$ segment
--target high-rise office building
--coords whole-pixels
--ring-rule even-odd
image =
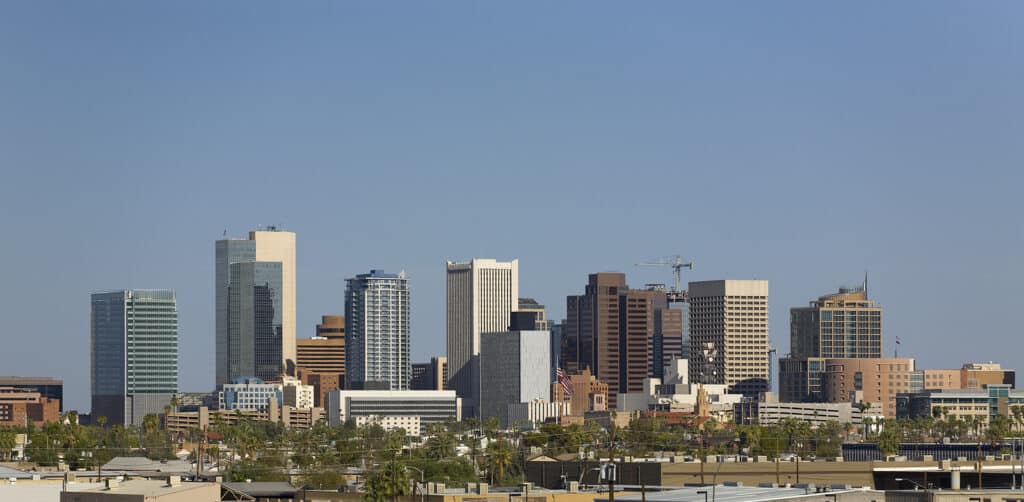
[[[373,269],[369,274],[362,274],[347,280],[345,300],[346,316],[346,388],[358,390],[408,390],[411,376],[410,354],[409,301],[409,285],[404,273],[389,274]]]
[[[175,293],[169,290],[122,290],[91,294],[90,343],[92,418],[105,417],[108,424],[139,425],[146,414],[161,413],[178,389],[178,318]]]
[[[482,333],[507,331],[511,313],[518,310],[518,259],[503,263],[492,259],[473,259],[467,262],[447,262],[447,352],[449,375],[449,386],[461,398],[467,415],[476,416],[478,412],[474,398],[479,395],[479,363],[480,341]]]
[[[681,310],[670,308],[666,290],[653,288],[642,290],[629,289],[625,282],[625,275],[620,273],[597,273],[590,275],[584,294],[567,296],[567,317],[561,333],[561,367],[571,374],[590,369],[598,379],[609,386],[609,399],[612,407],[616,405],[618,393],[643,391],[643,380],[663,375],[665,361],[681,355],[682,339]]]
[[[282,372],[293,372],[296,360],[295,319],[295,234],[270,227],[264,230],[250,231],[248,239],[225,239],[216,241],[215,254],[216,338],[216,385],[222,385],[239,378],[254,376],[270,380],[277,379]]]
[[[690,369],[690,381],[697,383],[726,384],[730,393],[741,393],[755,398],[759,393],[768,391],[769,375],[768,346],[768,280],[715,280],[689,283],[691,346]]]
[[[860,288],[841,288],[838,293],[822,296],[808,306],[791,309],[791,345],[789,358],[780,359],[780,400],[784,402],[816,401],[821,399],[821,380],[824,369],[823,360],[835,358],[882,358],[882,307],[868,298],[865,286]]]

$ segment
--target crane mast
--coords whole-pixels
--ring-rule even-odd
[[[646,266],[669,267],[673,269],[673,277],[674,281],[672,289],[667,294],[669,301],[675,303],[688,302],[688,295],[686,290],[681,288],[681,270],[685,268],[693,270],[693,262],[685,262],[680,254],[670,257],[650,262],[643,262],[635,264],[637,266]]]

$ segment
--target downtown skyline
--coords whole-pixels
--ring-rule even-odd
[[[180,390],[209,391],[215,375],[214,240],[274,224],[296,233],[296,337],[311,337],[321,316],[344,313],[344,280],[371,269],[406,272],[411,288],[410,338],[413,363],[445,353],[445,263],[478,257],[520,261],[520,296],[537,299],[555,322],[565,317],[565,295],[576,294],[591,272],[622,271],[631,287],[672,282],[670,269],[636,268],[633,264],[678,253],[696,265],[682,280],[763,279],[770,281],[769,338],[781,357],[789,351],[789,309],[869,277],[873,297],[885,310],[885,358],[900,337],[900,355],[936,369],[989,359],[1020,367],[1000,357],[1022,347],[1013,313],[1022,298],[1024,231],[1020,202],[1024,73],[1016,21],[1024,16],[1021,4],[879,4],[856,11],[803,2],[780,5],[587,7],[587,23],[579,23],[580,4],[547,6],[543,16],[505,5],[488,12],[454,6],[410,6],[403,17],[383,6],[296,7],[286,12],[257,6],[214,5],[202,17],[190,6],[123,5],[116,16],[100,7],[13,4],[0,10],[0,42],[19,49],[0,60],[6,78],[0,129],[0,211],[7,216],[0,259],[10,266],[0,300],[5,321],[3,374],[63,377],[68,409],[88,409],[89,294],[108,289],[173,289],[179,308]],[[224,24],[242,9],[246,22]]]

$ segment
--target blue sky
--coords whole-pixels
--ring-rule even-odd
[[[9,2],[0,6],[0,203],[3,219],[1,312],[4,322],[0,373],[63,376],[70,408],[88,409],[88,297],[93,290],[116,288],[174,288],[179,298],[182,390],[207,390],[213,385],[213,243],[225,229],[237,236],[260,224],[278,224],[298,233],[298,332],[309,337],[320,314],[342,312],[344,279],[373,268],[407,272],[412,282],[412,346],[417,361],[444,352],[444,260],[483,257],[520,258],[521,293],[545,303],[556,318],[564,314],[564,295],[581,292],[590,271],[623,270],[632,285],[670,281],[669,270],[635,269],[632,263],[678,253],[697,262],[687,279],[762,278],[771,280],[771,338],[783,354],[788,348],[788,310],[870,273],[871,293],[885,308],[886,353],[899,335],[902,349],[926,367],[956,367],[966,360],[994,360],[1017,367],[1024,343],[1014,316],[1024,298],[1022,202],[1024,110],[1024,6],[1016,2],[714,2],[509,2],[173,2]]]

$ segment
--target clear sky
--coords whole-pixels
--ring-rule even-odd
[[[117,288],[174,288],[179,296],[182,391],[210,390],[214,374],[214,242],[225,231],[238,237],[260,224],[276,224],[298,233],[298,335],[309,337],[320,314],[343,312],[344,279],[373,268],[408,272],[412,288],[412,346],[415,361],[444,353],[444,260],[475,257],[520,258],[521,293],[545,303],[554,318],[564,315],[566,295],[581,292],[590,271],[626,271],[630,285],[670,281],[670,270],[634,268],[635,262],[679,253],[697,263],[686,279],[761,278],[770,280],[771,338],[783,355],[788,349],[788,309],[870,276],[870,294],[884,305],[885,353],[898,334],[902,352],[926,367],[957,367],[966,360],[996,360],[1023,370],[1020,320],[1024,281],[1021,185],[1024,180],[1024,4],[1017,2],[404,2],[125,2],[5,2],[0,7],[0,207],[3,216],[0,374],[63,376],[70,408],[88,409],[89,292]]]

